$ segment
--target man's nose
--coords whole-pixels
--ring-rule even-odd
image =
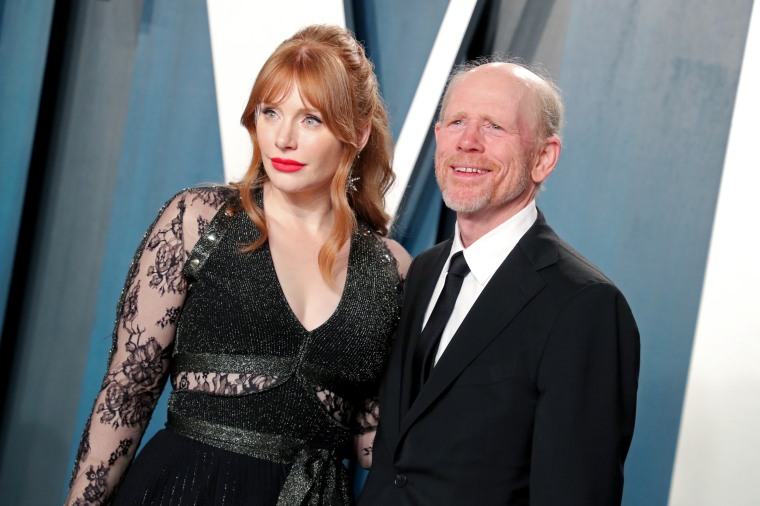
[[[457,145],[458,150],[469,152],[475,151],[476,152],[482,152],[484,147],[482,140],[482,132],[479,124],[471,122],[465,128],[462,132]]]

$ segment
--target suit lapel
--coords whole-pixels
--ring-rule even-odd
[[[546,284],[536,270],[557,261],[557,243],[546,234],[554,236],[539,212],[539,218],[504,261],[486,286],[455,334],[411,408],[401,422],[399,437],[403,436],[416,419],[433,403],[458,376],[511,321]]]
[[[385,388],[388,394],[382,396],[381,413],[384,434],[392,455],[399,439],[401,422],[408,409],[411,385],[409,380],[411,373],[411,363],[415,343],[420,331],[426,310],[434,289],[441,271],[450,251],[452,240],[436,245],[428,258],[419,258],[419,265],[413,265],[405,289],[403,310],[396,335],[397,342],[395,342],[385,378]]]

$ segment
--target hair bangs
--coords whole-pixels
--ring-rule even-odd
[[[344,73],[333,71],[339,69],[331,69],[327,72],[314,66],[303,66],[295,77],[302,100],[319,111],[326,125],[339,140],[355,147],[357,143],[356,132],[353,127],[354,123],[354,113],[350,96],[350,88]],[[325,79],[325,75],[330,75],[331,79]]]
[[[329,238],[320,250],[318,261],[324,279],[333,282],[332,267],[336,256],[357,226],[357,219],[362,219],[376,234],[387,235],[389,218],[384,209],[384,197],[394,178],[391,166],[393,143],[386,110],[380,95],[372,64],[367,57],[361,44],[344,28],[328,25],[312,25],[302,29],[280,45],[262,66],[240,121],[250,134],[253,150],[248,170],[241,181],[232,185],[240,191],[241,205],[261,234],[257,239],[244,247],[242,251],[253,251],[266,242],[268,237],[265,213],[253,198],[253,190],[261,187],[268,181],[256,135],[257,112],[262,104],[275,105],[287,98],[295,85],[304,104],[318,112],[323,123],[343,145],[343,153],[330,187],[330,198],[335,219]],[[355,185],[354,189],[346,189],[349,176]],[[368,131],[368,137],[361,143]]]
[[[276,64],[263,68],[261,77],[255,85],[252,95],[257,107],[262,103],[271,104],[275,104],[280,102],[286,98],[290,91],[294,83],[294,72],[292,68],[288,68],[287,64]]]

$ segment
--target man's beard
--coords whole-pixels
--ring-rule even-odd
[[[508,170],[493,163],[488,159],[478,155],[472,155],[454,154],[443,159],[437,154],[435,161],[436,168],[435,174],[444,202],[448,208],[456,212],[465,214],[477,212],[487,207],[499,207],[515,199],[525,192],[530,184],[530,176],[525,159],[521,161],[514,186],[510,191],[503,195],[495,196],[499,186],[487,186],[479,193],[465,197],[457,196],[457,187],[447,187],[448,179],[440,176],[441,172],[448,174],[451,166],[470,167],[476,167],[486,169],[491,171]],[[499,183],[504,184],[504,179]]]

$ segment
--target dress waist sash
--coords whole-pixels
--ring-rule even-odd
[[[291,469],[278,498],[277,506],[289,506],[298,505],[319,506],[324,505],[347,506],[351,504],[347,472],[340,459],[336,449],[315,448],[302,439],[282,435],[259,433],[222,425],[195,418],[180,416],[170,411],[168,415],[167,428],[179,434],[215,447],[261,459],[283,464],[291,464]]]

